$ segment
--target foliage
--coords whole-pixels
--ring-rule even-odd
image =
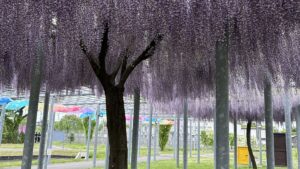
[[[60,121],[55,123],[55,129],[56,129],[66,132],[68,135],[71,132],[76,132],[83,131],[83,129],[80,118],[79,118],[75,115],[67,115],[63,117]]]
[[[19,130],[18,132],[19,126],[22,122],[27,116],[27,114],[25,115],[23,115],[23,108],[17,111],[9,111],[5,117],[5,122],[3,132],[3,143],[22,143],[19,141],[23,140],[19,137],[22,137],[21,133],[19,136]]]
[[[25,137],[25,133],[23,132],[21,132],[19,136],[19,143],[24,143]]]
[[[213,141],[214,137],[213,139],[213,133],[212,132],[208,132],[208,133],[205,131],[201,131],[201,143],[206,146],[212,146],[213,145]]]
[[[87,141],[88,137],[88,133],[89,119],[87,116],[86,118],[82,119],[82,126],[83,126],[86,139]],[[91,120],[91,126],[90,139],[92,139],[95,126],[96,126],[96,122],[95,120]]]
[[[168,141],[170,131],[172,127],[172,125],[160,125],[159,128],[159,145],[162,152],[164,150],[166,145]]]
[[[230,146],[234,146],[234,134],[230,133],[229,136],[229,142]]]

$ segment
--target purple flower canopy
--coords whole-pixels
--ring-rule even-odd
[[[136,0],[122,1],[99,0],[87,1],[70,0],[66,1],[56,0],[37,1],[1,1],[0,6],[0,41],[0,85],[10,85],[19,90],[29,90],[31,70],[28,66],[35,62],[34,58],[38,44],[42,44],[45,56],[44,81],[52,90],[58,92],[64,89],[71,91],[81,86],[88,86],[102,92],[102,88],[79,46],[80,38],[84,41],[94,55],[99,51],[104,20],[109,22],[109,46],[106,69],[110,72],[115,69],[121,55],[126,51],[129,55],[128,63],[141,53],[144,48],[157,33],[163,34],[164,38],[160,47],[156,49],[154,56],[136,68],[126,83],[126,93],[130,95],[135,87],[140,87],[142,95],[149,100],[158,104],[158,108],[167,109],[168,105],[172,113],[179,110],[180,101],[184,98],[189,98],[192,102],[196,102],[193,107],[195,116],[210,118],[214,109],[215,71],[215,44],[224,34],[227,25],[229,37],[230,92],[232,97],[230,102],[231,114],[241,114],[240,118],[248,116],[256,117],[262,106],[262,91],[264,74],[270,74],[275,86],[280,83],[281,79],[292,82],[297,88],[300,84],[300,79],[297,75],[300,71],[300,55],[299,4],[294,1],[265,1],[231,0],[203,1],[194,0],[152,1],[140,2]],[[258,94],[250,95],[236,95],[246,90],[257,90]],[[252,97],[259,97],[254,101],[246,101],[242,104],[239,100],[247,100]]]

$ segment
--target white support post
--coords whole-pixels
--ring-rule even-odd
[[[96,124],[95,131],[94,142],[94,146],[93,161],[93,165],[94,169],[96,167],[97,151],[98,138],[99,122],[99,118],[101,110],[101,105],[99,104],[98,110],[96,112]]]
[[[89,158],[89,154],[90,142],[91,128],[91,117],[92,119],[91,115],[87,117],[89,118],[88,121],[88,135],[86,145],[87,145],[86,148],[86,155],[85,160],[88,160]]]
[[[6,110],[5,111],[6,104],[4,104],[3,106],[2,104],[2,109],[0,119],[0,146],[2,142],[2,140],[3,130],[5,122],[5,118]]]
[[[151,157],[151,146],[152,142],[151,144],[152,136],[152,124],[153,108],[151,104],[150,107],[150,112],[149,125],[149,129],[148,133],[149,131],[148,138],[148,148],[147,163],[147,169],[150,169]]]

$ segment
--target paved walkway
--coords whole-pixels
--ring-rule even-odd
[[[48,165],[47,169],[88,169],[93,168],[92,159],[88,161],[76,162],[61,163],[53,164]],[[161,155],[156,157],[158,161],[159,160],[168,160],[173,158],[173,155]],[[105,163],[105,161],[104,160],[100,160],[96,162],[96,166],[99,167],[104,167]],[[147,161],[147,157],[141,157],[137,160],[140,162],[145,162]],[[8,168],[2,168],[5,169],[20,169],[20,167],[10,167]],[[32,168],[30,169],[37,169],[37,166],[32,166]]]

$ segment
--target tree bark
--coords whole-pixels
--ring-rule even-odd
[[[32,164],[33,149],[34,143],[34,137],[36,126],[36,122],[38,107],[40,90],[42,78],[43,63],[44,57],[42,42],[40,41],[37,48],[36,62],[33,65],[32,73],[31,78],[30,99],[29,104],[29,109],[27,119],[25,136],[23,152],[22,163],[21,169],[30,169]]]
[[[124,88],[114,87],[112,87],[105,90],[106,101],[107,117],[107,124],[109,140],[110,149],[109,164],[109,169],[127,169],[128,167],[127,156],[127,150],[128,152],[127,145],[126,126],[125,115],[124,102],[123,98]]]
[[[251,130],[252,120],[248,120],[247,127],[247,142],[248,150],[250,157],[253,169],[257,169],[257,166],[255,158],[252,150],[251,143]]]
[[[132,169],[136,169],[137,167],[137,162],[138,144],[138,138],[139,128],[139,124],[140,100],[140,90],[138,87],[134,92],[134,116],[133,123],[132,140],[132,146],[131,163],[131,167]]]
[[[46,90],[45,99],[44,105],[43,116],[42,126],[41,139],[39,151],[38,164],[38,169],[43,169],[43,164],[45,156],[45,149],[47,126],[48,114],[49,104],[50,96],[50,92],[47,88]]]

